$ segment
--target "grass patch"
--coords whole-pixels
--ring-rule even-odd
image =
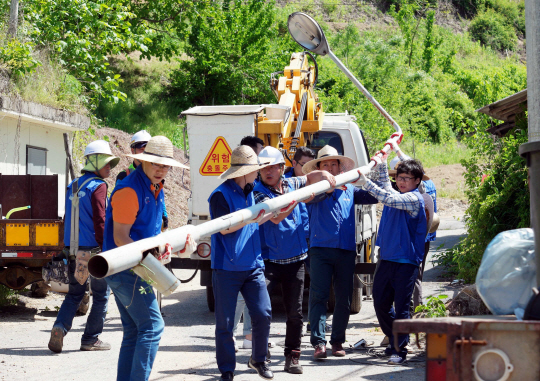
[[[471,158],[472,151],[463,144],[457,141],[450,141],[444,144],[437,144],[421,142],[415,142],[412,140],[407,140],[405,136],[403,143],[400,145],[403,152],[413,158],[420,160],[424,168],[427,169],[442,165],[460,164],[462,160]],[[394,156],[393,154],[389,158],[389,162]]]
[[[18,300],[18,294],[16,291],[9,288],[3,285],[0,285],[0,307],[2,307],[16,304]]]
[[[113,64],[117,71],[122,75],[123,81],[120,90],[127,94],[127,101],[115,103],[107,101],[101,102],[96,111],[96,116],[101,119],[101,125],[122,130],[131,134],[143,129],[147,130],[152,136],[159,135],[167,136],[175,146],[183,149],[183,140],[182,129],[185,123],[177,117],[182,110],[175,102],[175,100],[167,96],[167,89],[169,85],[169,73],[179,65],[175,62],[160,61],[156,59],[150,60],[140,60],[134,54],[131,59],[115,58]]]

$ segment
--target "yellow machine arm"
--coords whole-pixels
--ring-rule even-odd
[[[324,115],[321,104],[314,89],[317,79],[317,66],[314,58],[308,51],[307,52],[293,53],[289,65],[284,68],[283,72],[273,73],[270,82],[271,87],[278,100],[279,106],[286,106],[290,108],[290,113],[283,115],[285,107],[277,110],[267,109],[266,117],[258,117],[258,129],[257,134],[266,144],[282,150],[286,159],[291,163],[297,146],[304,146],[311,135],[321,129]],[[316,66],[309,66],[308,55],[313,61]],[[275,74],[281,74],[278,79]]]

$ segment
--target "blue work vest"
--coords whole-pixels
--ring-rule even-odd
[[[424,255],[424,246],[427,229],[427,225],[424,200],[416,188],[412,192],[419,198],[421,206],[420,211],[416,217],[413,219],[407,211],[386,206],[384,207],[379,227],[376,245],[380,247],[380,258],[384,260],[403,263],[410,263],[418,266],[422,262]]]
[[[434,210],[435,214],[437,212],[436,193],[436,189],[435,185],[432,180],[427,180],[423,181],[425,188],[425,192],[431,196],[433,200],[434,206]],[[435,241],[436,239],[436,232],[432,232],[434,233],[428,233],[428,234],[425,241],[428,242]]]
[[[129,236],[135,241],[155,236],[159,234],[161,230],[164,196],[163,190],[160,191],[156,200],[154,192],[151,189],[151,184],[150,180],[143,171],[142,166],[137,166],[139,167],[117,185],[111,195],[111,199],[118,190],[125,188],[130,188],[134,190],[138,199],[139,208],[137,214],[136,219],[131,228]],[[116,248],[117,246],[114,240],[114,227],[112,215],[112,206],[109,202],[106,213],[104,244],[103,251],[110,250]]]
[[[355,225],[354,190],[354,185],[347,184],[345,191],[337,189],[322,201],[317,203],[310,204],[310,247],[316,247],[337,248],[356,252]]]
[[[260,226],[260,235],[262,254],[263,259],[280,260],[292,258],[308,252],[307,242],[299,203],[287,217],[278,224],[274,224],[272,221],[268,221]],[[261,182],[255,186],[254,190],[263,193],[272,199],[279,195],[276,195]],[[288,182],[284,182],[283,186],[287,186],[290,193],[293,189]]]
[[[261,247],[259,235],[259,225],[256,223],[251,223],[233,233],[224,235],[219,232],[211,236],[211,268],[229,271],[245,271],[257,268],[264,268],[264,263],[261,254]],[[242,189],[231,179],[227,180],[212,192],[208,200],[209,201],[215,193],[221,192],[227,202],[231,213],[254,205],[254,198],[252,192],[245,196]],[[211,218],[213,219],[212,211],[210,210]]]
[[[307,204],[303,203],[299,203],[299,206],[303,224],[306,237],[309,237],[310,235],[309,216]],[[292,168],[291,170],[286,172],[284,175],[285,178],[289,178],[294,177],[294,171]]]
[[[105,182],[101,179],[95,179],[91,180],[83,186],[79,187],[87,180],[93,177],[99,177],[95,174],[90,172],[86,172],[78,179],[79,193],[79,247],[98,247],[99,245],[95,238],[95,234],[93,218],[93,211],[91,203],[91,197],[96,188]],[[66,191],[65,208],[64,235],[64,245],[68,247],[70,246],[71,221],[71,211],[72,207],[71,196],[74,181],[69,184]]]

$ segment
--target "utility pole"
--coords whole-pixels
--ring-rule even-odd
[[[11,0],[10,9],[10,14],[8,32],[8,36],[11,38],[15,38],[17,33],[18,21],[18,12],[19,0]]]
[[[520,155],[526,158],[530,177],[530,203],[531,223],[534,230],[535,242],[535,252],[540,254],[540,3],[536,0],[526,0],[525,4],[526,26],[527,56],[527,97],[528,119],[528,143],[522,144],[519,149]],[[537,287],[540,287],[540,255],[536,254],[537,278]]]

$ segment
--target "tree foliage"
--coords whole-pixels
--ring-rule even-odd
[[[181,107],[186,108],[193,105],[230,104],[247,104],[271,102],[275,100],[270,90],[268,82],[270,73],[282,69],[290,58],[292,43],[276,19],[275,5],[272,1],[256,0],[228,0],[221,3],[212,3],[198,14],[193,16],[185,50],[190,59],[180,61],[180,69],[172,74],[171,95],[176,98]]]

